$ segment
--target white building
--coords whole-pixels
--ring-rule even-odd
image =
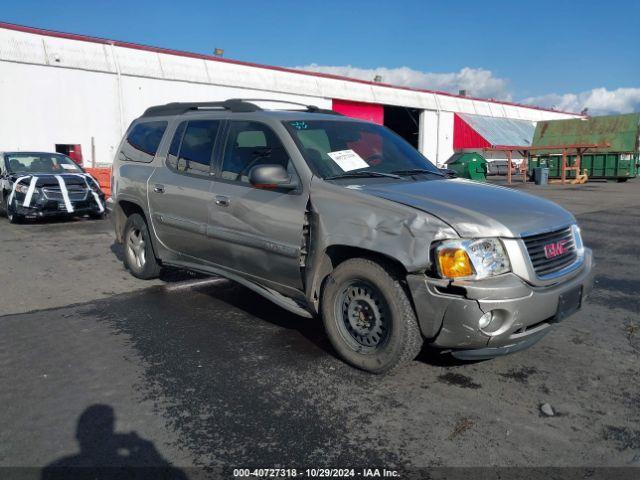
[[[370,119],[388,125],[416,145],[428,158],[441,164],[453,153],[454,119],[456,113],[532,121],[572,118],[580,115],[496,101],[478,99],[276,67],[259,65],[202,55],[0,23],[0,150],[20,150],[67,151],[80,144],[86,165],[111,163],[116,148],[129,123],[149,106],[176,101],[213,101],[234,98],[280,99],[336,109],[346,114]]]

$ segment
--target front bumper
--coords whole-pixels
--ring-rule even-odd
[[[459,358],[471,359],[490,358],[526,348],[539,340],[552,329],[553,324],[563,319],[558,314],[560,301],[578,292],[580,307],[592,288],[594,275],[592,253],[590,249],[585,249],[584,264],[569,277],[553,285],[542,287],[533,286],[511,273],[476,282],[455,282],[427,277],[423,275],[408,275],[407,280],[413,299],[422,332],[432,346],[452,350],[452,354]],[[502,327],[490,334],[484,333],[477,324],[481,316],[490,311],[500,311],[505,319]]]
[[[26,218],[38,218],[60,216],[80,216],[88,214],[96,214],[100,213],[100,209],[93,197],[86,200],[78,201],[72,201],[73,212],[68,212],[65,205],[61,202],[53,200],[40,199],[32,203],[29,207],[25,207],[20,203],[14,204],[13,208],[15,213]],[[102,196],[100,200],[104,203],[104,199]]]

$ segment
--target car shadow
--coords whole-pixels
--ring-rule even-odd
[[[259,294],[230,280],[225,284],[217,284],[213,286],[206,286],[198,289],[200,292],[243,311],[253,317],[285,329],[297,331],[306,339],[325,352],[335,357],[338,356],[325,333],[321,318],[305,318],[285,310]],[[449,367],[478,363],[480,361],[467,361],[457,359],[445,351],[424,345],[416,360],[432,366]]]
[[[190,280],[207,278],[207,276],[199,273],[171,267],[163,267],[160,272],[159,279],[162,281],[169,283],[175,283]],[[121,263],[124,259],[124,246],[121,244],[114,241],[109,248],[111,252]]]
[[[229,280],[228,282],[200,288],[198,290],[214,299],[225,303],[244,312],[249,316],[284,329],[297,331],[306,339],[320,349],[332,355],[336,355],[324,331],[324,327],[320,318],[306,318],[288,311],[255,292],[235,282]]]
[[[479,363],[486,361],[487,360],[464,360],[458,359],[451,355],[449,351],[427,346],[424,346],[415,360],[432,366],[445,367],[452,367],[461,366]]]
[[[23,219],[19,224],[24,226],[35,225],[46,225],[67,224],[81,222],[99,222],[105,220],[106,216],[97,220],[86,215],[82,216],[64,215],[55,215],[57,216],[42,217]]]
[[[187,479],[185,472],[173,466],[158,451],[152,442],[140,436],[134,431],[126,433],[115,432],[115,411],[110,405],[94,404],[85,409],[78,419],[76,429],[76,439],[79,445],[79,452],[56,460],[44,467],[41,473],[41,480],[60,480],[72,478],[89,479],[104,479],[109,480],[131,478],[147,480],[162,478],[180,480]]]

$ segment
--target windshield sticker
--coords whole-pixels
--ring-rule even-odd
[[[60,164],[61,167],[66,170],[76,170],[76,169],[75,165],[67,164],[61,163],[63,164]]]
[[[293,121],[289,123],[291,124],[290,125],[297,130],[304,130],[308,129],[308,125],[306,122],[302,121]]]
[[[345,172],[358,169],[364,168],[368,168],[369,166],[354,150],[349,149],[347,150],[338,151],[332,152],[327,152],[327,155]]]

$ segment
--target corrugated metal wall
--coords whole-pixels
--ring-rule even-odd
[[[221,100],[235,97],[274,98],[313,104],[323,108],[331,108],[332,99],[411,107],[436,113],[423,117],[420,148],[429,158],[445,161],[452,151],[453,111],[532,120],[568,118],[572,115],[491,102],[324,77],[205,58],[198,58],[114,44],[101,40],[92,41],[0,28],[0,103],[3,107],[3,114],[0,118],[0,149],[36,149],[51,150],[55,143],[81,144],[85,155],[85,162],[90,163],[91,137],[95,139],[97,163],[110,163],[124,128],[148,106],[173,101]]]

